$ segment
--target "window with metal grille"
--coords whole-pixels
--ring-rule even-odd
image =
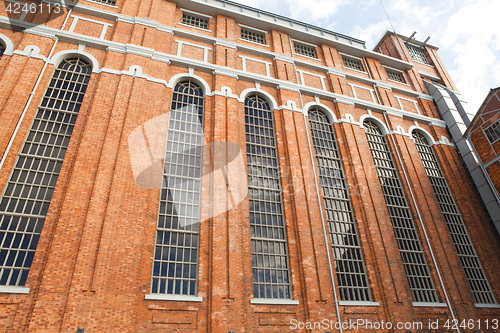
[[[6,48],[4,44],[3,46],[3,43],[0,42],[0,58],[2,57],[4,53]]]
[[[89,1],[105,4],[114,6],[116,4],[116,0],[89,0]]]
[[[266,44],[265,33],[247,28],[245,27],[241,27],[241,38],[244,40],[250,41],[256,43],[265,45]]]
[[[182,24],[184,24],[195,27],[207,30],[209,29],[209,19],[208,17],[200,16],[193,14],[189,12],[183,12],[182,20]]]
[[[385,137],[380,129],[373,121],[365,120],[364,125],[367,138],[380,182],[399,249],[413,299],[416,302],[437,302],[438,300],[427,262],[424,254],[404,191],[396,168]]]
[[[25,285],[44,223],[72,133],[91,74],[92,69],[89,64],[79,59],[68,59],[61,62],[56,68],[16,161],[0,202],[0,285],[21,287]]]
[[[387,68],[386,69],[385,67],[388,78],[388,79],[396,82],[405,83],[405,80],[402,72]]]
[[[296,41],[294,41],[294,50],[296,54],[305,56],[318,59],[317,58],[316,47],[311,45],[304,44]]]
[[[492,124],[485,129],[484,128],[484,133],[485,133],[487,137],[489,142],[492,144],[500,140],[500,120],[498,120]]]
[[[251,237],[253,286],[254,298],[269,299],[292,299],[288,254],[288,248],[282,201],[282,194],[275,136],[273,113],[268,103],[256,94],[245,99],[245,114],[247,153],[247,160],[249,195],[249,202]]]
[[[342,159],[339,152],[332,126],[323,111],[316,108],[309,110],[309,120],[323,197],[324,204],[330,235],[341,300],[346,301],[371,301],[371,294],[365,267],[362,250],[354,217],[351,202],[342,164]]]
[[[360,59],[348,57],[346,56],[342,56],[343,63],[346,68],[348,68],[360,71],[364,71],[363,64],[362,66],[362,62]]]
[[[407,47],[409,51],[411,57],[414,61],[419,62],[425,64],[429,64],[429,63],[426,57],[422,48],[409,44],[407,44]]]
[[[413,136],[417,150],[424,166],[425,171],[430,181],[446,224],[472,292],[475,302],[479,304],[495,304],[496,302],[479,260],[460,213],[457,207],[445,178],[432,148],[423,135],[417,131],[413,131]]]
[[[196,84],[188,80],[177,84],[174,89],[169,117],[167,138],[159,208],[155,250],[152,277],[151,294],[159,294],[197,296],[198,283],[199,232],[200,218],[203,139],[204,94],[201,88]]]

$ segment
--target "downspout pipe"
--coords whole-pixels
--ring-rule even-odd
[[[418,218],[420,224],[424,234],[425,239],[429,249],[432,259],[435,268],[442,288],[444,293],[448,309],[449,309],[453,320],[456,320],[444,283],[432,248],[430,242],[424,223],[417,204],[416,199],[414,194],[406,171],[398,148],[397,147],[396,142],[394,138],[394,133],[390,129],[386,114],[387,113],[383,113],[384,120],[388,130],[392,142],[398,158],[399,163],[402,169],[406,183],[409,189],[410,193]],[[461,332],[458,326],[456,328],[457,332]]]
[[[5,162],[16,136],[25,117],[28,109],[37,90],[46,69],[56,47],[59,39],[57,36],[53,38],[55,40],[49,53],[48,57],[44,60],[44,64],[35,84],[24,107],[24,108],[13,132],[6,148],[0,161],[0,170],[1,170]],[[68,12],[66,17],[60,30],[63,30],[68,20],[73,9],[71,8]]]
[[[313,155],[311,142],[310,133],[307,122],[302,95],[300,89],[298,91],[300,100],[304,123],[308,145],[309,152],[313,173],[315,185],[316,192],[319,208],[322,225],[323,233],[327,251],[327,256],[329,268],[330,277],[334,295],[336,313],[338,322],[341,323],[341,319],[339,307],[338,295],[337,294],[331,258],[331,246],[329,245],[327,233],[325,223],[323,208],[321,202],[321,198],[319,186],[316,171],[314,157]],[[296,79],[298,85],[299,82],[296,65],[293,61],[294,70]],[[293,56],[293,46],[291,42],[291,38],[288,34],[288,39],[291,51]],[[341,324],[339,326],[339,332],[343,333],[343,329]]]

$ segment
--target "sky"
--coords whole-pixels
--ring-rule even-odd
[[[500,87],[500,0],[346,0],[236,0],[236,2],[308,23],[365,41],[367,49],[371,50],[387,30],[395,29],[398,34],[409,36],[416,30],[416,40],[424,41],[430,35],[428,43],[438,47],[438,53],[459,91],[468,103],[471,112],[476,112],[491,88]],[[389,21],[385,12],[389,15]]]

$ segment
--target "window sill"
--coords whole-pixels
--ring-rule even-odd
[[[154,300],[175,301],[196,302],[201,302],[203,301],[203,297],[192,296],[182,295],[176,295],[156,294],[149,294],[145,295],[145,300]]]
[[[212,32],[211,30],[207,29],[206,29],[199,27],[194,26],[183,23],[177,23],[180,25],[186,27],[192,28],[203,31],[208,32]]]
[[[240,38],[238,39],[241,41],[242,41],[250,43],[257,45],[258,45],[269,48],[269,45],[256,42]]]
[[[353,71],[367,75],[367,72],[363,70],[360,70],[349,67],[343,66],[341,66],[345,69]]]
[[[446,303],[442,303],[424,302],[414,302],[411,304],[415,307],[447,307],[447,305]]]
[[[0,286],[0,293],[4,293],[23,294],[28,294],[30,290],[30,288],[21,287],[7,286]]]
[[[379,302],[361,301],[339,301],[339,305],[342,306],[380,306],[380,304]]]
[[[253,298],[255,299],[250,299],[250,303],[253,304],[261,304],[280,305],[299,305],[299,301],[298,300],[286,299],[271,299]]]
[[[500,305],[498,304],[475,304],[475,307],[478,308],[500,308]]]

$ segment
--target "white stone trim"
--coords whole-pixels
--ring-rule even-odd
[[[240,95],[239,102],[244,103],[247,96],[252,93],[257,93],[264,97],[270,104],[270,105],[273,110],[278,110],[279,108],[277,103],[275,99],[268,93],[260,89],[259,85],[258,87],[245,89]]]
[[[6,48],[3,54],[4,55],[12,56],[14,52],[14,47],[12,42],[9,37],[1,33],[0,34],[0,38],[3,42]]]
[[[182,46],[184,45],[188,45],[194,47],[200,48],[204,50],[204,58],[203,62],[208,62],[208,52],[212,50],[212,48],[210,47],[200,45],[184,41],[180,40],[176,40],[174,41],[178,43],[177,54],[178,57],[182,57]]]
[[[380,306],[380,304],[379,302],[361,301],[339,301],[339,305],[342,306]]]
[[[431,302],[412,302],[412,305],[415,307],[447,307],[449,306],[445,303]]]
[[[30,288],[23,287],[7,286],[0,286],[0,293],[4,293],[21,294],[28,294],[30,290]]]
[[[77,55],[82,57],[91,62],[92,66],[92,72],[94,73],[98,73],[100,72],[99,68],[99,64],[96,58],[92,55],[80,49],[76,50],[72,49],[74,50],[64,50],[57,53],[49,60],[49,63],[54,65],[56,66],[64,59]]]
[[[370,93],[372,100],[373,103],[378,104],[376,99],[375,96],[374,90],[373,88],[369,88],[362,86],[350,83],[347,84],[352,87],[351,88],[351,89],[355,98],[358,99],[355,89],[356,88],[365,89],[363,90],[368,90]]]
[[[253,304],[260,304],[279,305],[298,305],[300,304],[298,300],[286,299],[270,299],[256,298],[252,298],[254,299],[250,299],[250,303]]]
[[[404,109],[402,104],[401,101],[402,100],[413,103],[415,108],[416,109],[418,114],[421,114],[420,110],[419,110],[417,102],[413,100],[400,96],[394,95],[396,98],[398,102],[400,109],[405,111],[412,112]]]
[[[146,294],[145,297],[146,300],[154,300],[171,301],[175,301],[194,302],[201,302],[203,301],[203,297],[193,296],[175,295],[159,294]]]
[[[213,18],[212,16],[198,12],[190,10],[184,8],[180,8],[181,11],[184,12],[192,14],[198,16],[210,19]]]
[[[316,77],[320,78],[322,87],[324,91],[328,90],[326,88],[325,82],[326,76],[323,76],[318,74],[300,70],[296,70],[299,74],[301,82],[301,84],[305,86],[304,75],[305,74]]]
[[[307,117],[308,116],[309,110],[314,107],[317,107],[323,111],[324,111],[329,120],[331,124],[339,122],[336,117],[334,113],[330,108],[323,104],[317,101],[314,102],[311,102],[307,103],[304,107],[304,113]]]
[[[266,74],[269,78],[271,76],[270,73],[270,66],[272,66],[272,62],[268,62],[258,59],[240,55],[239,56],[242,60],[242,67],[243,71],[247,72],[246,64],[246,60],[248,60],[260,63],[265,64],[266,68]]]
[[[68,31],[73,33],[79,20],[90,22],[98,24],[103,25],[99,39],[104,39],[106,33],[108,28],[113,26],[113,24],[108,23],[91,19],[75,15],[71,15],[69,16],[73,18],[72,23]]]

